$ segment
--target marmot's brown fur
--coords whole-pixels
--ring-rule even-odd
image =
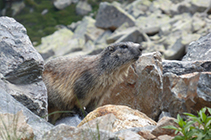
[[[45,64],[43,74],[43,80],[47,87],[48,95],[48,103],[49,113],[56,111],[70,111],[76,108],[80,110],[80,109],[85,107],[87,112],[91,111],[101,104],[104,97],[112,87],[123,80],[123,76],[127,75],[129,66],[137,60],[141,54],[142,50],[141,46],[138,44],[130,42],[126,42],[124,43],[116,43],[109,46],[103,50],[100,54],[91,56],[65,57],[59,57],[49,61]],[[50,116],[50,121],[55,121],[59,116]]]

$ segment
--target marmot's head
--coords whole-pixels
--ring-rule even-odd
[[[105,69],[106,72],[112,71],[121,67],[121,66],[128,65],[132,64],[134,62],[138,59],[142,52],[143,48],[140,44],[135,43],[131,42],[121,42],[119,43],[115,43],[110,45],[101,52],[101,60],[100,58],[101,69]]]

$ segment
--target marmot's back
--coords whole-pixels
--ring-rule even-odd
[[[43,74],[43,80],[46,85],[48,92],[49,113],[59,110],[62,111],[66,110],[70,111],[74,108],[78,108],[80,111],[80,108],[86,107],[86,111],[92,111],[95,107],[100,105],[104,97],[109,90],[122,80],[123,76],[127,75],[128,70],[129,66],[137,60],[141,54],[142,49],[139,44],[137,44],[130,42],[120,43],[113,44],[104,49],[100,54],[93,56],[85,56],[71,57],[62,57],[51,60],[45,64]]]

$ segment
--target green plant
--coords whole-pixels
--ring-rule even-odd
[[[179,125],[179,127],[171,126],[166,126],[162,128],[171,129],[175,130],[175,134],[182,133],[182,135],[178,135],[174,137],[174,140],[210,140],[211,138],[211,116],[208,116],[211,114],[211,109],[207,107],[204,107],[206,108],[202,108],[198,113],[198,116],[196,116],[192,114],[188,113],[184,113],[188,118],[188,119],[184,121],[178,113],[177,117],[177,120],[174,121]],[[209,115],[206,115],[206,111],[209,114]]]

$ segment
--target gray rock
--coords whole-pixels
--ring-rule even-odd
[[[64,140],[77,140],[75,139],[81,140],[85,139],[90,140],[94,139],[103,140],[111,140],[116,139],[114,140],[119,140],[119,139],[116,135],[111,132],[100,130],[96,128],[78,128],[70,126],[64,125],[65,124],[60,124],[49,131],[43,135],[42,140],[53,140],[57,139]]]
[[[197,12],[204,12],[208,7],[209,9],[210,3],[210,1],[208,0],[202,0],[204,1],[196,0],[186,0],[184,1],[183,1],[172,6],[171,7],[170,12],[172,17],[173,16],[177,14],[188,13],[189,13],[193,14]]]
[[[197,89],[198,98],[197,99],[198,103],[196,103],[203,106],[207,106],[211,107],[211,72],[206,72],[208,73],[201,73],[198,84]]]
[[[158,120],[160,120],[164,117],[171,117],[170,113],[168,112],[162,111],[160,115]]]
[[[12,2],[11,8],[12,12],[12,16],[14,16],[21,12],[21,11],[25,6],[25,5],[24,1],[14,1],[16,2]]]
[[[210,47],[211,41],[211,33],[207,34],[207,35],[200,38],[196,41],[190,43],[187,49],[187,54],[183,57],[182,61],[186,61],[203,60],[211,60],[211,45]]]
[[[4,89],[5,91],[11,95],[18,101],[28,108],[29,109],[34,113],[39,116],[42,117],[46,116],[48,112],[47,109],[47,104],[48,106],[47,99],[47,91],[44,83],[42,82],[44,81],[34,82],[35,83],[21,85],[17,84],[13,84],[5,80],[0,80],[0,89]]]
[[[174,7],[174,4],[170,1],[172,0],[155,0],[157,1],[153,1],[153,5],[154,7],[159,9],[164,13],[169,15],[170,14],[170,10],[173,5]]]
[[[174,40],[174,44],[173,42],[169,47],[164,53],[165,59],[173,60],[175,59],[179,59],[184,56],[185,52],[185,47],[182,43],[182,38],[177,38],[179,39]],[[168,36],[167,39],[168,41]]]
[[[128,26],[134,26],[135,24],[135,19],[125,11],[122,8],[118,7],[117,7],[106,2],[101,2],[100,5],[96,18],[96,24],[95,22],[96,27],[107,29],[109,29],[114,30],[120,26],[124,23],[126,22],[130,25]]]
[[[105,32],[100,35],[95,41],[94,43],[97,44],[106,44],[107,42],[107,40],[112,34],[113,33],[109,30],[105,30]]]
[[[125,131],[121,133],[118,134],[118,137],[122,138],[120,139],[129,140],[145,140],[145,138],[144,138],[140,135],[132,131],[128,130],[126,131]]]
[[[195,72],[207,72],[211,71],[211,61],[184,61],[168,60],[164,60],[162,61],[163,69],[163,74],[168,73],[168,72],[173,73],[177,75],[181,75]]]
[[[16,114],[21,111],[25,117],[26,123],[31,127],[33,131],[34,137],[35,140],[40,140],[43,134],[53,128],[54,127],[43,119],[37,116],[25,107],[20,103],[17,101],[3,89],[0,88],[0,114],[8,114],[8,113],[12,114]],[[17,126],[24,125],[22,124],[17,124]],[[26,134],[23,131],[22,135]]]
[[[6,89],[5,90],[28,108],[30,109],[36,114],[40,116],[45,116],[47,113],[47,93],[46,88],[44,84],[41,80],[41,75],[43,67],[43,60],[39,53],[35,49],[32,45],[30,40],[26,33],[26,29],[20,24],[13,19],[8,17],[0,17],[0,53],[1,51],[0,58],[0,72],[4,81],[5,82],[1,81],[0,88]]]
[[[79,38],[83,39],[83,38],[87,40],[85,41],[92,40],[90,41],[95,41],[100,35],[104,33],[104,30],[96,27],[95,24],[96,22],[97,21],[92,18],[87,16],[85,17],[84,17],[80,24],[81,25],[78,25],[74,33],[73,38]]]
[[[88,1],[79,1],[76,6],[76,13],[79,15],[87,15],[90,11],[91,13],[92,9],[91,5],[86,2]]]
[[[135,0],[135,1],[128,5],[127,6],[126,8],[125,8],[127,12],[135,18],[138,18],[140,16],[146,15],[146,12],[149,11],[149,10],[151,3],[149,0]]]
[[[82,121],[81,118],[80,119],[78,115],[76,115],[72,117],[65,117],[57,121],[56,121],[55,125],[64,124],[69,126],[73,126],[77,127],[78,124]]]
[[[74,32],[78,25],[80,25],[81,21],[76,21],[78,22],[72,22],[69,26],[68,24],[67,28]]]
[[[57,9],[61,10],[65,8],[71,4],[72,0],[55,0],[53,3],[53,4]]]
[[[147,41],[146,40],[144,36],[142,31],[136,27],[130,27],[126,29],[121,32],[116,32],[110,36],[107,40],[107,43],[122,42],[130,41],[133,42],[139,43],[143,41]]]
[[[63,28],[58,30],[52,34],[48,36],[44,37],[41,39],[41,43],[40,45],[36,47],[37,51],[42,55],[45,60],[53,56],[57,57],[63,55],[64,55],[68,52],[71,52],[73,49],[78,48],[79,48],[77,44],[78,44],[77,40],[71,40],[73,35],[73,32],[66,28]]]
[[[187,112],[195,114],[197,114],[197,111],[204,107],[211,107],[211,72],[202,72],[200,73],[196,72],[194,73],[186,74],[178,76],[174,74],[170,73],[168,73],[164,74],[163,79],[164,86],[163,87],[162,104],[161,109],[164,110],[168,110],[168,111],[171,115],[172,116],[176,118],[177,114],[181,114],[183,117],[183,112]]]
[[[157,13],[154,13],[150,14],[150,15],[146,17],[142,16],[137,19],[136,21],[136,25],[142,29],[145,33],[150,35],[155,34],[159,32],[160,28],[166,24],[170,23],[171,21],[169,17],[169,16],[162,14]]]

